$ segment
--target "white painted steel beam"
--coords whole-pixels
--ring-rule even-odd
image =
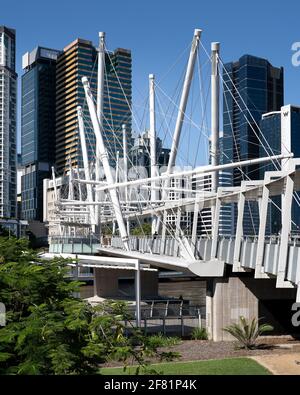
[[[214,224],[212,228],[212,240],[211,259],[213,260],[217,258],[217,251],[219,235],[219,227],[220,213],[222,201],[221,202],[222,188],[218,188],[217,196],[214,213],[214,217],[212,217],[212,220]]]
[[[200,176],[204,174],[210,173],[216,171],[226,170],[238,167],[249,166],[268,162],[276,160],[280,160],[286,158],[292,158],[293,154],[288,155],[276,155],[271,157],[261,158],[238,162],[225,164],[226,165],[212,166],[204,166],[190,170],[168,174],[169,173],[165,173],[159,176],[153,178],[141,179],[115,184],[116,183],[111,184],[107,183],[106,185],[98,186],[95,188],[100,191],[106,191],[111,189],[123,187],[128,186],[136,186],[146,184],[152,181],[160,181],[168,179],[179,178],[191,176],[196,179],[198,175]],[[90,181],[91,184],[97,185],[99,183],[94,181]],[[87,183],[85,180],[78,180],[78,182]]]
[[[280,245],[278,267],[276,286],[278,288],[291,288],[294,286],[288,281],[286,281],[286,272],[288,257],[289,241],[291,229],[291,215],[293,195],[294,186],[294,182],[292,177],[288,175],[285,179],[285,189],[284,194],[282,200],[282,212],[281,210],[282,218],[282,227],[280,241]]]
[[[238,208],[238,215],[237,219],[236,232],[234,249],[233,268],[233,272],[244,272],[245,270],[241,267],[240,263],[241,245],[242,245],[243,229],[244,210],[245,206],[245,192],[246,188],[245,184],[242,184],[240,193],[239,197]]]

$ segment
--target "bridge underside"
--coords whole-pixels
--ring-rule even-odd
[[[233,238],[218,237],[216,244],[213,239],[203,238],[197,238],[195,245],[196,255],[202,259],[192,260],[188,261],[180,257],[180,251],[178,244],[174,238],[167,238],[165,239],[163,248],[165,255],[160,255],[162,243],[161,239],[157,238],[153,241],[151,237],[139,238],[138,243],[135,237],[130,239],[130,246],[133,250],[129,252],[122,249],[122,243],[121,239],[116,237],[112,239],[111,247],[103,247],[98,249],[101,253],[110,256],[134,257],[157,267],[179,270],[185,269],[201,277],[224,277],[224,272],[225,264],[230,265],[233,273],[242,273],[248,271],[253,271],[254,278],[258,280],[263,279],[276,279],[276,288],[298,288],[297,301],[300,301],[300,294],[298,285],[300,284],[300,239],[287,240],[286,262],[280,262],[280,254],[282,246],[278,237],[263,238],[263,245],[260,241],[259,237]]]
[[[200,277],[209,277],[213,278],[218,277],[224,277],[224,270],[225,266],[224,262],[218,261],[218,260],[206,262],[203,261],[195,267],[195,261],[188,261],[184,259],[170,256],[163,256],[145,252],[144,253],[135,251],[126,252],[126,251],[115,248],[102,247],[97,250],[101,255],[113,257],[132,258],[138,259],[142,263],[149,264],[154,267],[164,269],[183,272],[184,273],[190,273],[192,272]]]
[[[287,245],[286,258],[284,262],[280,261],[280,253],[282,246],[279,237],[264,238],[261,246],[259,237],[237,238],[218,237],[216,244],[213,239],[203,238],[197,238],[195,245],[195,249],[198,259],[185,259],[180,256],[180,249],[177,240],[169,237],[164,240],[163,250],[165,254],[161,255],[163,241],[157,236],[154,241],[151,237],[130,237],[130,252],[122,249],[122,240],[118,237],[113,237],[110,246],[90,245],[82,243],[63,243],[63,238],[60,244],[51,244],[50,252],[60,255],[64,253],[83,254],[97,254],[108,257],[115,257],[129,260],[136,259],[142,264],[152,265],[152,267],[195,274],[201,278],[220,278],[224,276],[225,266],[229,265],[233,273],[252,272],[254,278],[258,280],[267,279],[275,279],[275,287],[281,289],[298,288],[297,301],[300,302],[300,239],[288,240]]]

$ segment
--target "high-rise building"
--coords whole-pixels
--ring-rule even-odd
[[[236,62],[227,63],[224,68],[223,76],[224,84],[223,123],[223,151],[221,156],[223,163],[230,163],[233,161],[241,161],[258,158],[260,154],[259,149],[260,146],[259,125],[262,115],[266,113],[279,110],[283,104],[284,95],[283,88],[283,68],[277,68],[272,66],[267,60],[249,55],[245,55]],[[242,170],[252,179],[259,179],[259,166],[247,166]],[[241,172],[237,169],[234,173],[234,182],[239,184],[242,179]]]
[[[31,221],[43,221],[43,178],[49,178],[55,159],[55,114],[56,92],[56,62],[59,51],[41,47],[37,47],[31,53],[27,52],[23,57],[23,65],[24,74],[22,77],[22,100],[21,141],[23,174],[21,179],[22,189],[21,199],[22,205],[22,218]]]
[[[15,57],[16,35],[15,30],[4,26],[0,26],[0,218],[15,218],[17,215],[17,193],[16,189],[17,179],[16,126],[16,120],[17,80],[17,75],[15,71]]]
[[[129,163],[129,167],[144,167],[147,171],[149,177],[150,175],[150,166],[151,168],[150,159],[150,140],[149,133],[145,131],[142,135],[135,139],[134,143],[129,153],[129,157],[130,161]],[[162,147],[162,140],[157,136],[156,141],[157,165],[160,167],[169,165],[168,164],[170,153],[170,149]]]
[[[261,131],[267,142],[264,146],[260,146],[260,156],[279,155],[285,152],[287,153],[292,152],[295,158],[300,158],[300,143],[299,139],[300,125],[300,106],[290,105],[282,106],[279,111],[270,112],[262,115],[260,126]],[[267,163],[261,174],[262,179],[264,171],[274,171],[279,168],[273,163]]]
[[[283,68],[273,67],[267,60],[249,55],[244,55],[238,61],[228,63],[224,66],[223,77],[223,89],[224,93],[223,100],[223,134],[221,145],[220,159],[221,163],[228,163],[258,158],[260,155],[260,148],[263,137],[260,136],[259,125],[262,115],[266,113],[279,110],[283,104],[284,93],[283,90]],[[256,203],[248,202],[245,208],[244,231],[244,235],[255,235],[258,231],[258,207]],[[235,168],[232,172],[232,185],[236,186],[240,185],[241,181],[250,179],[254,180],[260,177],[259,165],[253,165],[251,166],[246,166],[242,169]],[[234,234],[237,216],[235,208],[230,234]]]
[[[273,155],[278,155],[282,153],[287,153],[292,152],[295,158],[300,158],[300,143],[299,139],[300,125],[300,107],[298,106],[287,105],[282,107],[280,111],[273,112],[264,114],[260,124],[260,128],[268,143],[264,147],[260,146],[260,156]],[[281,206],[281,196],[272,197],[273,203],[269,203],[266,234],[278,234],[281,229],[281,216],[280,212]],[[295,194],[292,207],[292,231],[300,235],[300,214],[299,199],[297,195]],[[274,162],[276,163],[268,163],[261,171],[261,178],[264,178],[264,171],[277,171],[281,164]]]
[[[65,172],[70,165],[82,167],[82,155],[79,140],[77,120],[77,106],[82,106],[85,120],[88,153],[90,161],[95,159],[95,137],[91,125],[88,109],[85,103],[85,96],[81,79],[84,75],[89,79],[92,91],[96,100],[97,88],[97,50],[89,40],[76,39],[63,50],[57,61],[56,100],[56,171],[61,174]],[[122,124],[126,124],[128,132],[128,143],[131,143],[131,97],[132,93],[131,80],[131,51],[119,48],[112,52],[106,52],[105,57],[104,100],[103,115],[104,141],[107,147],[111,164],[115,163],[117,151],[122,151]]]

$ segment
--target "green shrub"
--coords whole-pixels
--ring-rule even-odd
[[[147,223],[141,224],[143,225],[138,226],[132,230],[131,234],[134,236],[150,236],[152,233],[152,228],[151,224]]]
[[[157,348],[160,347],[169,347],[177,345],[181,343],[181,340],[177,337],[169,337],[165,336],[161,333],[158,333],[160,334],[148,336],[146,339],[146,342],[149,346]]]
[[[200,328],[198,327],[193,329],[192,334],[191,336],[193,340],[208,340],[208,334],[206,328]]]
[[[126,367],[130,363],[137,365],[135,374],[153,372],[153,367],[149,371],[147,357],[169,360],[177,356],[173,353],[160,351],[146,343],[145,337],[140,329],[133,327],[130,336],[126,336],[126,328],[123,322],[128,318],[126,302],[108,301],[92,307],[88,302],[74,297],[82,283],[69,280],[67,276],[70,269],[68,265],[70,261],[57,257],[51,260],[45,260],[35,251],[29,248],[27,240],[0,237],[0,300],[6,306],[6,326],[0,328],[0,375],[87,375],[99,373],[99,365],[116,358]]]

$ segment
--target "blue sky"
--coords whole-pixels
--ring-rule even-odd
[[[222,57],[224,61],[233,60],[246,53],[268,58],[275,66],[285,66],[285,103],[300,104],[300,68],[293,67],[291,61],[292,52],[291,47],[293,43],[300,40],[299,20],[300,6],[295,0],[278,1],[252,0],[247,3],[235,0],[218,1],[186,0],[182,1],[166,0],[116,0],[112,1],[92,0],[60,0],[42,1],[33,0],[21,1],[13,2],[1,1],[0,23],[15,28],[17,32],[17,54],[18,74],[22,75],[21,64],[22,54],[38,45],[60,49],[77,37],[85,38],[97,42],[98,31],[105,31],[107,36],[107,46],[111,49],[118,47],[131,48],[133,57],[134,100],[138,102],[140,93],[147,95],[149,73],[155,73],[159,80],[191,41],[194,28],[203,28],[203,44],[208,50],[211,41],[220,41],[222,45]],[[165,87],[166,91],[176,84],[179,77],[175,69],[168,77]],[[188,53],[181,64],[183,70]]]

